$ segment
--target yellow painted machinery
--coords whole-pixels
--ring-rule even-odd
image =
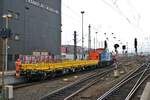
[[[43,77],[44,75],[44,77],[51,76],[59,74],[65,74],[69,73],[83,70],[88,69],[95,67],[96,67],[97,63],[98,65],[98,60],[70,60],[68,61],[63,61],[55,63],[45,63],[29,64],[22,64],[20,70],[20,76],[27,77],[36,77],[34,76],[38,77],[36,76],[40,77],[39,76]]]

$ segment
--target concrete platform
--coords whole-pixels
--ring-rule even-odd
[[[4,79],[4,83],[7,84],[11,84],[23,82],[25,81],[22,79],[17,79],[15,76],[15,71],[6,71],[8,72],[4,72],[5,76]],[[2,72],[0,72],[0,86],[2,83]]]
[[[6,71],[3,73],[7,76],[13,75],[14,77],[15,73],[15,69],[14,71]],[[1,71],[0,74],[0,78],[2,74],[2,73]]]
[[[150,82],[147,82],[146,86],[145,87],[141,97],[140,100],[150,100]]]

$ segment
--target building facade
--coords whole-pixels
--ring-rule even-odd
[[[61,58],[63,59],[70,60],[74,60],[74,45],[62,45],[61,48]],[[77,46],[76,50],[77,48],[77,58],[78,60],[82,59],[82,47],[81,46]],[[85,55],[84,53],[84,59],[88,59],[88,53],[87,48],[84,48],[85,53],[84,51]]]
[[[0,16],[4,14],[12,14],[13,18],[9,20],[9,27],[12,31],[13,35],[12,38],[9,39],[8,44],[8,69],[10,70],[15,68],[14,65],[14,61],[18,58],[19,54],[28,55],[32,55],[32,53],[36,51],[43,52],[48,52],[55,55],[60,55],[61,39],[61,0],[0,0]],[[0,29],[1,28],[5,27],[5,20],[0,17]],[[0,46],[2,46],[2,40],[1,42],[0,40]],[[1,48],[0,53],[2,54],[2,47]],[[2,56],[1,57],[0,59],[2,59]]]

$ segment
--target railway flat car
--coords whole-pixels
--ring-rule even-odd
[[[98,60],[77,60],[75,61],[65,61],[54,63],[47,63],[31,64],[22,64],[20,68],[20,77],[31,78],[37,77],[41,78],[45,78],[50,77],[48,76],[54,77],[58,75],[60,75],[70,73],[81,71],[93,68],[95,68],[98,63]]]
[[[37,78],[44,79],[48,77],[53,77],[62,75],[70,73],[78,72],[81,71],[94,69],[100,67],[107,66],[113,63],[113,60],[112,53],[110,53],[108,49],[96,49],[98,50],[91,51],[89,54],[89,60],[70,60],[66,61],[52,62],[48,62],[44,60],[41,60],[44,62],[38,61],[39,62],[32,61],[32,63],[19,64],[15,64],[19,66],[16,66],[16,74],[17,78],[21,78],[22,77],[28,79],[33,78]],[[33,60],[32,58],[31,60]],[[24,62],[26,62],[25,60]]]

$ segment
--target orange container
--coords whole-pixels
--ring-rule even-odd
[[[99,59],[99,55],[98,52],[94,51],[90,51],[89,54],[89,60],[98,60]]]
[[[99,60],[99,54],[101,54],[103,52],[104,48],[97,48],[99,49],[89,51],[89,58],[88,56],[89,60]]]

